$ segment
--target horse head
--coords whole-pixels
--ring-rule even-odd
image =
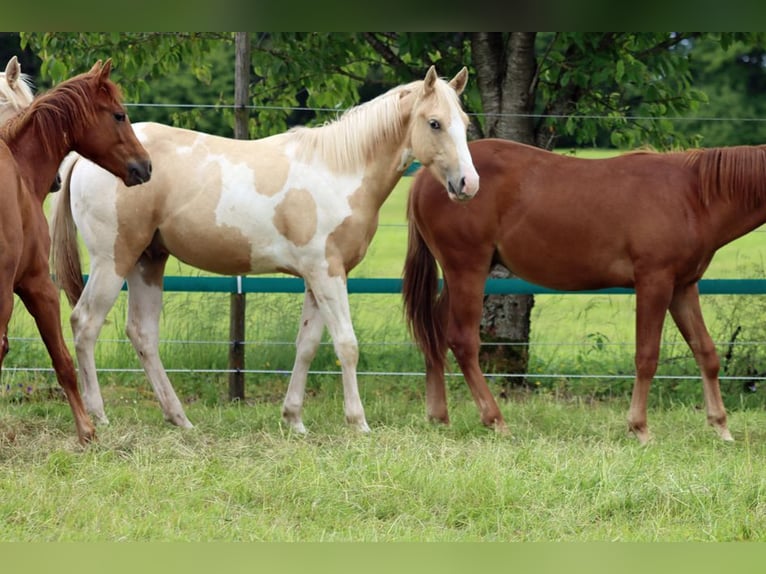
[[[467,200],[473,197],[479,189],[479,176],[473,164],[467,143],[467,132],[468,118],[460,105],[459,96],[466,86],[468,75],[467,68],[463,67],[449,83],[438,77],[435,69],[432,65],[422,83],[422,89],[413,91],[415,97],[411,114],[410,145],[409,149],[422,165],[428,168],[445,187],[451,199],[459,201]]]

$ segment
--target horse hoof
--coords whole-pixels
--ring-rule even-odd
[[[105,414],[100,415],[96,414],[92,415],[96,425],[101,426],[107,426],[111,423],[110,422],[108,418]]]
[[[81,446],[87,446],[96,441],[96,435],[95,428],[91,426],[91,428],[80,433],[78,437],[79,442]]]
[[[636,438],[641,446],[647,445],[650,441],[650,435],[648,430],[646,427],[640,428],[632,427],[628,429]]]
[[[353,421],[347,420],[348,424],[355,430],[362,433],[370,433],[371,430],[366,421],[367,420],[362,419],[361,421]]]
[[[735,441],[728,428],[724,427],[717,427],[716,429],[721,439],[726,442],[735,442]]]

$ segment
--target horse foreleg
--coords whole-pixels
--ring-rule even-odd
[[[647,422],[647,402],[652,380],[656,372],[659,358],[661,333],[665,315],[672,297],[672,283],[652,276],[636,286],[636,353],[635,357],[636,373],[628,419],[629,430],[634,433],[641,444],[646,444],[650,437]]]
[[[296,432],[305,433],[306,429],[302,420],[302,410],[309,367],[319,347],[324,326],[324,322],[322,318],[314,296],[311,290],[306,289],[298,333],[296,340],[296,355],[288,388],[285,397],[282,409],[282,419]]]
[[[46,269],[45,273],[36,274],[34,278],[30,278],[17,287],[17,293],[34,319],[51,359],[59,384],[64,391],[73,414],[80,443],[85,445],[95,439],[95,428],[85,409],[77,384],[77,376],[71,356],[67,348],[62,334],[58,291],[50,279]]]
[[[101,424],[108,424],[97,376],[95,361],[95,345],[107,314],[113,305],[120,292],[124,279],[110,270],[111,263],[100,264],[95,260],[91,266],[91,274],[83,292],[71,314],[70,322],[73,333],[83,395],[83,399],[88,412]]]
[[[13,291],[7,290],[0,298],[0,370],[1,370],[4,358],[9,353],[9,344],[7,336],[7,330],[13,310]]]
[[[475,402],[479,410],[482,423],[500,432],[507,432],[507,427],[499,407],[493,396],[481,371],[479,363],[480,335],[479,331],[483,304],[483,292],[486,272],[484,270],[473,274],[466,272],[451,277],[445,270],[445,281],[449,286],[449,306],[447,324],[447,342],[455,357],[468,384]]]
[[[698,287],[696,283],[676,291],[670,307],[671,314],[682,335],[690,348],[701,371],[704,395],[707,411],[707,417],[709,424],[715,428],[723,440],[734,441],[727,425],[727,417],[721,396],[719,380],[720,361],[713,341],[706,328],[700,307]]]
[[[347,423],[358,430],[364,432],[369,432],[369,428],[359,394],[356,369],[358,361],[358,344],[352,324],[345,277],[328,277],[324,275],[305,278],[314,295],[322,317],[333,340],[335,352],[341,364],[344,395],[344,410]]]
[[[159,354],[159,323],[162,306],[162,278],[166,259],[152,260],[142,257],[138,264],[128,275],[128,315],[126,332],[136,352],[163,411],[165,420],[181,428],[193,428],[192,423],[188,419],[167,375]]]

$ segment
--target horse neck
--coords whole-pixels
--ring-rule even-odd
[[[396,142],[381,147],[365,168],[365,187],[370,200],[379,208],[390,195],[404,173],[402,166],[402,157],[407,149],[405,142]]]
[[[710,207],[711,218],[715,231],[714,236],[717,249],[744,235],[766,223],[766,201],[762,201],[756,206],[734,200],[719,199],[717,203]]]
[[[51,151],[47,152],[34,132],[33,128],[30,126],[20,131],[12,140],[6,142],[13,154],[21,173],[22,178],[31,192],[41,204],[45,199],[56,176],[58,168],[68,151],[65,147],[65,137],[63,133],[57,141],[47,141]]]

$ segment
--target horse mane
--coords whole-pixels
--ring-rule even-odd
[[[300,158],[305,160],[316,153],[336,171],[348,171],[372,159],[377,152],[379,143],[389,141],[402,140],[405,124],[405,118],[400,105],[403,94],[422,91],[423,79],[395,87],[369,101],[349,109],[336,119],[323,125],[315,127],[293,127],[289,133],[298,140],[300,148]],[[452,90],[447,88],[445,82],[436,82],[437,94],[446,94],[451,92],[456,100],[458,95]]]
[[[20,111],[0,127],[0,138],[10,145],[27,129],[32,129],[47,154],[66,153],[69,149],[69,142],[80,139],[86,128],[93,122],[98,110],[96,99],[96,89],[104,89],[107,96],[117,101],[122,101],[122,95],[118,86],[112,82],[104,82],[98,87],[92,84],[97,81],[97,76],[89,72],[70,78],[35,98],[30,106]]]
[[[735,146],[731,147],[707,148],[688,151],[686,161],[689,165],[697,166],[699,175],[699,192],[702,203],[707,206],[716,199],[736,200],[751,208],[761,205],[766,198],[766,146]]]

